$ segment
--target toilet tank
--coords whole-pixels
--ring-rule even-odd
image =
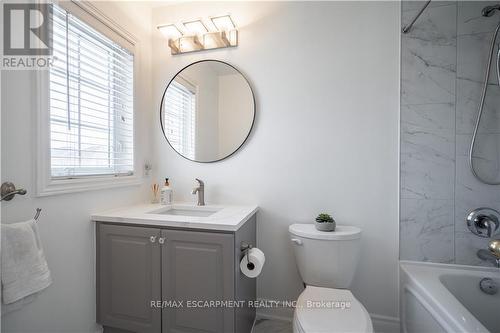
[[[317,231],[314,224],[294,224],[289,227],[290,238],[294,253],[298,269],[304,283],[308,285],[330,288],[346,289],[349,288],[355,272],[359,258],[361,234],[361,229],[353,226],[346,226],[338,225],[334,232]]]

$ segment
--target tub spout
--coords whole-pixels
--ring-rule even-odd
[[[482,260],[490,263],[500,269],[500,258],[498,258],[494,255],[488,250],[482,249],[481,249],[477,251],[477,257]]]
[[[488,248],[490,252],[493,256],[499,260],[500,260],[500,240],[493,240],[489,242],[489,244]]]

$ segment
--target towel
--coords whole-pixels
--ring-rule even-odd
[[[3,303],[8,304],[15,302],[40,291],[48,287],[52,281],[50,273],[43,251],[40,240],[36,220],[30,220],[30,221],[1,225],[1,279],[3,299]]]

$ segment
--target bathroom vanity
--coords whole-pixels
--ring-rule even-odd
[[[239,263],[244,254],[241,249],[242,244],[256,244],[256,206],[201,206],[175,204],[169,206],[143,205],[110,211],[91,216],[96,225],[97,322],[103,326],[105,333],[122,333],[135,332],[139,333],[224,332],[250,332],[255,318],[255,309],[247,307],[247,301],[256,299],[256,280],[248,278],[240,272]],[[230,301],[227,308],[212,301]]]

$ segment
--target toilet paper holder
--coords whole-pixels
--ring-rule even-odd
[[[251,264],[249,258],[248,254],[249,254],[250,249],[254,248],[253,247],[253,245],[249,243],[243,241],[240,245],[241,253],[242,251],[247,260],[247,265]]]

